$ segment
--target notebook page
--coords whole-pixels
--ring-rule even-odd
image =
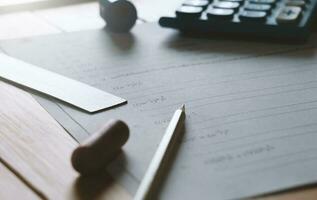
[[[5,42],[1,46],[7,54],[89,84],[129,100],[127,105],[92,115],[84,113],[58,102],[58,107],[82,129],[89,134],[93,133],[98,127],[110,118],[119,118],[127,121],[131,129],[131,137],[124,149],[124,155],[119,159],[125,171],[124,177],[129,176],[137,183],[141,180],[173,113],[184,102],[187,110],[186,129],[176,157],[165,181],[160,194],[162,199],[194,199],[199,195],[199,199],[233,199],[247,197],[316,182],[317,174],[315,167],[317,163],[316,149],[317,129],[317,64],[316,36],[305,45],[288,45],[268,43],[214,39],[192,39],[183,37],[174,31],[160,28],[152,23],[136,27],[130,35],[112,35],[102,30],[91,31]],[[77,137],[77,131],[68,130],[81,141],[85,136]],[[69,123],[59,120],[66,128]],[[56,119],[60,118],[60,114],[53,114]]]

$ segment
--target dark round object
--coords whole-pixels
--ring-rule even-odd
[[[73,168],[81,174],[86,175],[98,173],[99,171],[104,170],[107,166],[120,152],[122,147],[127,141],[129,137],[129,129],[127,125],[123,121],[119,120],[111,120],[98,131],[85,141],[76,148],[73,152],[71,157],[71,161]]]
[[[136,9],[132,3],[126,0],[118,0],[113,2],[103,3],[100,2],[100,13],[104,20],[105,20],[107,28],[115,32],[127,32],[135,25],[137,18],[137,13]]]

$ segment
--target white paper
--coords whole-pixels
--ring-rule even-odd
[[[291,45],[262,42],[234,41],[219,39],[194,39],[183,37],[173,30],[164,29],[152,24],[146,24],[135,28],[131,34],[112,35],[102,30],[91,31],[38,38],[26,41],[21,40],[2,43],[1,47],[9,54],[29,62],[82,81],[130,100],[129,104],[104,112],[90,115],[64,105],[58,106],[79,125],[78,129],[82,129],[91,134],[110,118],[119,118],[128,122],[132,134],[124,150],[124,154],[118,161],[125,170],[122,174],[116,164],[112,169],[116,169],[116,175],[134,193],[138,183],[143,176],[174,111],[182,104],[186,104],[186,131],[175,159],[161,190],[160,199],[215,199],[222,200],[243,198],[317,182],[317,67],[316,35],[308,43],[301,45]],[[49,106],[45,106],[65,128],[70,126],[60,115],[50,111]],[[82,140],[82,134],[78,134],[74,128],[69,130],[74,137]]]

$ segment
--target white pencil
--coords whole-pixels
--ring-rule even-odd
[[[151,194],[151,190],[155,188],[153,186],[158,184],[158,179],[164,163],[172,152],[174,148],[172,148],[181,132],[183,126],[185,121],[185,107],[184,105],[177,110],[176,110],[168,126],[164,135],[154,156],[139,187],[133,200],[144,200],[149,198]]]

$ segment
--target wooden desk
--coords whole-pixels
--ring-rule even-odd
[[[21,90],[3,82],[0,82],[0,94],[1,98],[0,109],[0,199],[131,199],[132,196],[116,183],[112,179],[107,173],[102,174],[97,177],[85,178],[79,178],[77,174],[72,170],[69,160],[70,154],[77,144],[53,118],[33,99],[31,95]],[[34,11],[25,11],[17,13],[12,13],[0,16],[0,39],[24,37],[33,35],[48,34],[56,34],[62,32],[76,31],[86,29],[103,27],[103,22],[98,18],[96,2],[74,6]],[[290,191],[278,194],[257,198],[263,200],[280,200],[317,199],[317,187],[310,187]],[[28,22],[36,24],[34,32],[30,31],[30,27],[21,22],[20,19],[28,20]],[[86,17],[82,21],[78,18],[84,14]]]

